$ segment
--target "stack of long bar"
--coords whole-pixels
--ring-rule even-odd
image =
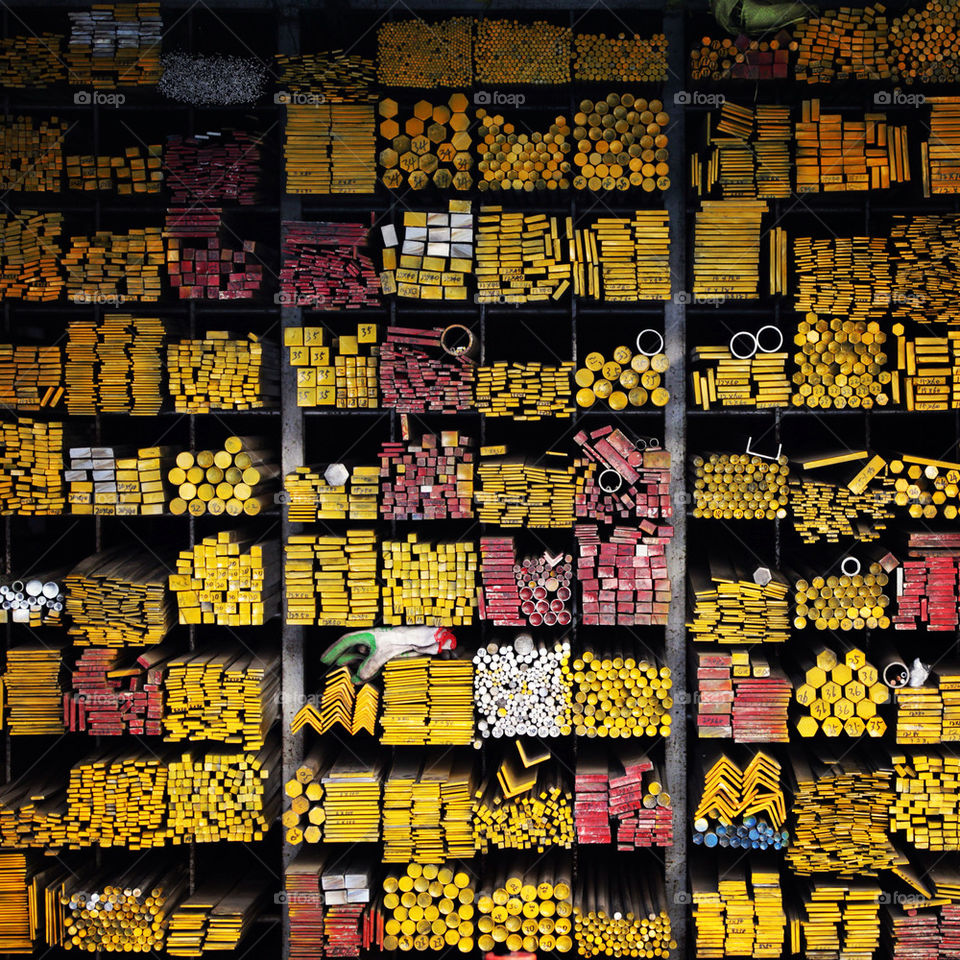
[[[134,449],[86,446],[69,448],[70,461],[63,478],[69,483],[68,500],[71,513],[87,515],[159,515],[163,513],[167,497],[164,476],[173,464],[173,449],[166,447],[154,447]]]
[[[162,733],[163,703],[163,676],[166,660],[161,647],[132,658],[115,649],[97,647],[84,649],[76,661],[70,680],[71,691],[64,696],[64,721],[70,732],[84,732],[92,736],[119,736],[125,734],[158,736]]]
[[[897,571],[897,612],[893,619],[894,628],[898,630],[915,630],[922,626],[931,631],[955,632],[960,621],[957,598],[960,593],[960,535],[951,533],[912,533],[909,538],[910,556]]]
[[[99,874],[90,868],[47,888],[44,896],[47,918],[59,932],[50,946],[89,952],[150,952],[163,950],[170,916],[188,891],[188,878],[176,867],[150,866],[141,863],[121,872],[114,883],[109,873]]]
[[[384,926],[383,949],[388,950],[441,952],[447,947],[456,947],[460,953],[471,953],[474,948],[474,912],[475,890],[469,873],[455,864],[426,864],[410,863],[403,874],[390,873],[383,880],[383,908],[387,918]],[[421,908],[423,916],[413,920],[409,911],[416,906]]]
[[[651,760],[642,752],[621,750],[609,768],[609,811],[616,828],[617,851],[630,851],[650,846],[664,847],[673,845],[673,837],[671,798],[665,787],[662,776]]]
[[[5,852],[0,855],[0,937],[0,951],[11,954],[32,954],[40,933],[40,916],[39,893],[43,885],[53,879],[53,874],[61,873],[60,868],[40,872],[22,853]]]
[[[957,739],[943,736],[943,719],[944,705],[941,691],[931,683],[916,687],[906,686],[893,690],[894,698],[897,705],[897,715],[896,738],[898,743],[909,744],[938,744],[948,739]]]
[[[551,847],[571,849],[576,839],[573,793],[557,767],[544,763],[537,763],[530,780],[518,787],[522,791],[514,796],[505,796],[499,777],[492,777],[478,787],[474,794],[473,825],[475,849],[481,853],[502,849],[535,850],[541,853]],[[528,790],[522,788],[532,783]]]
[[[906,337],[904,324],[894,324],[893,332],[897,339],[897,370],[893,372],[893,399],[910,411],[942,411],[960,408],[960,332],[950,330],[945,337],[922,336]]]
[[[381,786],[384,773],[384,761],[366,752],[358,757],[351,751],[342,753],[325,772],[322,777],[324,792],[324,813],[323,834],[326,843],[346,842],[351,843],[378,841],[380,837]]]
[[[496,19],[482,17],[477,20],[474,47],[475,78],[478,82],[512,84],[516,83],[545,84],[570,83],[572,31],[569,27],[543,20],[537,20],[529,23],[518,20]]]
[[[481,208],[478,220],[476,251],[477,301],[481,303],[526,303],[559,300],[570,287],[572,267],[562,248],[562,231],[559,218],[541,214],[509,213],[494,205]]]
[[[445,430],[440,435],[424,433],[419,442],[385,442],[380,449],[381,514],[384,519],[406,520],[469,519],[473,517],[474,459],[472,438],[452,430]]]
[[[650,36],[619,34],[615,36],[603,34],[577,33],[574,37],[574,76],[575,80],[629,82],[662,82],[668,78],[667,55],[668,43],[665,33],[656,33]]]
[[[910,957],[935,959],[939,957],[941,944],[940,916],[934,908],[922,912],[916,909],[919,904],[906,903],[902,905],[888,902],[883,904],[883,936],[880,943],[885,946],[893,960]],[[948,950],[944,950],[943,956],[951,955]]]
[[[167,252],[166,263],[168,280],[180,299],[205,299],[218,300],[251,299],[261,286],[264,272],[256,242],[252,240],[241,240],[241,249],[224,246],[220,238],[223,222],[221,208],[206,207],[199,213],[192,208],[167,208],[163,232]]]
[[[887,338],[876,321],[858,321],[817,319],[813,313],[798,323],[798,332],[793,342],[800,348],[793,358],[798,370],[791,379],[798,388],[792,399],[793,405],[825,409],[863,408],[870,409],[875,406],[885,406],[896,397],[897,389],[890,386],[894,376],[885,368],[888,357],[883,348]]]
[[[578,756],[574,781],[575,791],[574,811],[577,840],[579,844],[604,844],[609,845],[612,841],[609,800],[609,768],[607,758],[592,754]]]
[[[173,762],[135,756],[95,756],[71,766],[68,783],[39,784],[25,779],[14,781],[0,802],[0,836],[7,847],[79,848],[93,846],[123,846],[135,850],[173,843],[230,841],[247,842],[262,839],[271,823],[279,815],[278,780],[278,742],[271,743],[258,753],[224,754],[200,751]],[[30,794],[35,800],[22,802]]]
[[[25,623],[32,627],[61,624],[65,600],[65,588],[63,580],[68,568],[62,568],[52,571],[35,571],[30,576],[19,579],[8,576],[0,576],[0,623]]]
[[[644,532],[651,535],[656,531],[648,521],[671,518],[672,502],[669,491],[669,477],[671,454],[657,445],[643,441],[634,442],[622,429],[607,425],[590,432],[580,431],[573,438],[586,458],[586,479],[584,495],[577,498],[577,516],[609,524],[621,519],[639,518],[647,522],[638,525]],[[671,527],[660,527],[657,536],[670,536]]]
[[[163,151],[163,165],[165,180],[173,204],[235,202],[241,205],[251,205],[257,202],[257,187],[261,166],[260,141],[257,135],[241,130],[228,129],[221,131],[207,131],[193,135],[173,134],[168,136]]]
[[[284,578],[287,611],[286,622],[293,625],[350,626],[357,627],[373,625],[379,609],[379,586],[377,580],[376,533],[372,530],[348,530],[346,536],[293,535],[285,543]]]
[[[169,506],[170,512],[176,515],[187,513],[193,516],[210,515],[255,516],[273,503],[272,490],[277,486],[280,473],[273,451],[264,447],[267,439],[257,436],[228,436],[219,450],[182,451],[176,455],[176,465],[167,472],[167,480],[178,489]]]
[[[298,91],[322,90],[325,102],[352,102],[372,96],[371,91],[376,79],[375,63],[372,59],[341,49],[312,53],[304,53],[299,55],[275,54],[278,71],[278,84],[284,89]]]
[[[797,50],[797,45],[786,28],[780,30],[770,39],[751,39],[742,33],[735,37],[712,38],[708,35],[703,36],[699,45],[690,49],[690,80],[750,79],[755,80],[786,79],[789,73],[793,53]]]
[[[893,282],[888,244],[885,237],[854,236],[825,239],[798,237],[793,238],[793,256],[798,280],[797,293],[794,299],[794,309],[799,313],[859,321],[885,316],[890,309]]]
[[[0,215],[0,299],[20,299],[30,302],[50,302],[58,299],[64,287],[64,278],[60,268],[62,250],[59,242],[62,232],[63,214],[58,212],[39,212],[35,210],[23,210],[18,213]]]
[[[936,0],[926,0],[921,4],[904,11],[890,20],[889,41],[892,49],[891,68],[894,81],[933,83],[955,82],[958,71],[958,58],[953,43],[960,25],[960,13],[954,3],[940,3]]]
[[[383,407],[403,413],[433,412],[451,414],[472,409],[475,367],[466,355],[455,357],[442,352],[440,342],[445,328],[418,329],[401,327],[388,327],[386,339],[380,348],[380,376]]]
[[[573,379],[579,388],[576,396],[577,406],[589,408],[599,399],[605,401],[611,410],[620,411],[627,407],[628,403],[632,407],[646,406],[648,398],[654,406],[661,407],[669,401],[669,392],[661,386],[663,373],[670,367],[665,353],[657,353],[652,356],[634,351],[624,345],[614,348],[612,360],[607,361],[599,351],[592,352],[586,356],[583,367],[577,369]]]
[[[892,757],[895,773],[894,784],[897,796],[890,808],[890,832],[903,834],[915,849],[937,851],[955,851],[960,849],[960,826],[957,821],[960,810],[960,795],[957,790],[960,759],[946,754],[920,754],[909,756],[901,754]]]
[[[4,38],[0,43],[0,84],[13,89],[42,89],[63,81],[66,77],[65,65],[62,58],[62,48],[66,35],[44,32],[39,34],[21,35]]]
[[[574,531],[578,546],[577,575],[582,591],[581,603],[582,621],[585,625],[645,626],[665,624],[671,597],[671,585],[666,566],[665,548],[672,534],[672,527],[659,526],[645,519],[636,527],[614,527],[607,540],[602,539],[597,524],[575,524]]]
[[[447,213],[409,210],[404,211],[402,241],[397,252],[398,237],[393,224],[381,227],[383,242],[381,283],[384,293],[397,293],[400,297],[428,300],[465,300],[467,296],[466,277],[473,269],[474,237],[474,221],[471,200],[449,200]]]
[[[474,654],[474,699],[478,716],[477,729],[480,736],[496,738],[530,735],[544,738],[570,734],[571,679],[569,669],[569,641],[556,642],[551,645],[535,644],[531,636],[522,634],[510,644],[489,643]]]
[[[284,347],[288,349],[288,361],[297,370],[297,405],[307,407],[368,408],[377,407],[378,330],[375,323],[357,323],[357,334],[334,337],[330,344],[324,345],[324,328],[319,326],[284,328]]]
[[[262,892],[258,887],[247,886],[245,880],[232,878],[216,882],[201,882],[193,894],[180,902],[170,914],[167,928],[166,951],[170,956],[193,957],[209,951],[233,951],[249,932],[263,906]]]
[[[159,412],[162,401],[161,391],[162,361],[165,333],[164,323],[161,319],[108,312],[99,324],[81,320],[68,323],[65,371],[67,410],[72,415],[91,415],[97,413],[129,413],[135,416],[154,416]]]
[[[867,113],[857,120],[846,119],[842,114],[821,114],[819,99],[802,101],[801,118],[795,125],[797,178],[796,183],[797,194],[884,189],[911,180],[906,126],[890,125],[884,113]]]
[[[9,648],[6,655],[7,667],[2,677],[4,696],[6,700],[6,725],[10,735],[59,735],[65,732],[62,703],[63,693],[60,682],[62,647],[36,644],[29,644]]]
[[[355,465],[349,470],[342,462],[329,465],[324,469],[302,466],[284,478],[288,520],[293,523],[310,523],[318,519],[343,519],[375,521],[379,515],[380,468],[376,466]]]
[[[66,503],[63,479],[63,424],[58,422],[38,422],[19,417],[15,422],[4,422],[0,427],[0,515],[49,515],[62,513]]]
[[[757,455],[724,453],[693,457],[691,463],[693,471],[695,503],[693,516],[729,519],[781,519],[786,517],[787,485],[790,472],[786,456],[781,456],[776,460],[769,460]]]
[[[705,166],[698,153],[691,157],[692,182],[698,196],[711,195],[718,183],[723,198],[767,199],[789,197],[791,189],[791,162],[789,144],[791,138],[790,107],[758,104],[755,108],[745,107],[726,100],[721,105],[719,119],[713,114],[708,121],[707,145],[712,148]]]
[[[380,23],[377,32],[377,76],[381,83],[390,86],[408,86],[422,88],[470,86],[473,76],[473,31],[474,19],[469,17],[451,17],[431,22],[417,17],[403,20],[387,20]]]
[[[60,346],[38,346],[1,344],[0,349],[0,406],[10,409],[24,411],[33,411],[58,406],[65,392],[62,354]]]
[[[214,624],[230,626],[262,625],[278,612],[280,591],[280,554],[278,541],[262,541],[247,533],[238,531],[223,531],[206,538],[189,550],[181,551],[176,561],[176,572],[170,575],[169,588],[176,596],[180,624]]]
[[[385,625],[420,624],[447,626],[470,625],[473,621],[477,606],[477,581],[478,559],[474,543],[460,541],[453,543],[420,543],[414,532],[404,541],[384,541],[382,545],[383,568],[382,577],[383,619]]]
[[[751,850],[782,850],[787,844],[790,835],[783,827],[787,817],[787,808],[780,780],[781,768],[776,758],[758,750],[743,768],[725,753],[716,758],[704,773],[702,795],[693,816],[693,843],[710,848],[716,847]]]
[[[769,209],[766,201],[736,200],[704,201],[696,214],[693,274],[693,293],[694,297],[729,299],[756,299],[759,295],[759,270],[762,217]]]
[[[315,849],[305,853],[300,853],[286,868],[284,875],[284,891],[286,895],[289,926],[288,946],[291,960],[311,960],[321,952],[323,943],[323,895],[321,891],[321,879],[327,854]]]
[[[168,569],[152,555],[131,554],[123,546],[92,555],[75,566],[65,579],[66,593],[66,611],[71,623],[67,632],[76,646],[141,646],[159,643],[175,623],[175,612],[171,597],[166,592]]]
[[[873,737],[881,737],[887,732],[887,723],[877,712],[877,706],[890,702],[890,690],[880,677],[876,667],[867,661],[866,653],[856,647],[848,648],[841,661],[829,647],[823,647],[816,651],[815,662],[804,660],[800,664],[805,667],[803,682],[798,684],[796,690],[796,701],[805,711],[795,724],[802,737],[812,737],[821,732],[829,737],[838,737],[843,732],[849,737],[859,737],[866,733]]]
[[[509,867],[499,866],[481,888],[477,897],[478,916],[476,925],[479,933],[477,945],[481,951],[490,951],[498,944],[504,944],[510,951],[534,951],[538,949],[566,953],[572,949],[573,912],[570,863],[554,855],[529,865],[516,862]]]
[[[251,333],[242,339],[226,331],[209,331],[204,339],[184,340],[168,345],[166,359],[168,387],[177,412],[194,413],[208,413],[214,410],[247,410],[279,406],[279,355],[276,346]]]
[[[960,247],[960,218],[955,214],[915,216],[894,216],[889,236],[897,255],[894,262],[896,269],[890,297],[890,312],[896,317],[904,317],[920,322],[956,324],[960,319],[956,301],[958,282],[951,265]],[[878,299],[879,309],[883,311],[883,301]],[[885,244],[885,239],[876,242]]]
[[[955,194],[960,191],[960,166],[954,153],[960,142],[957,122],[960,117],[960,99],[953,97],[926,97],[924,103],[930,103],[929,139],[921,142],[921,171],[923,180],[924,196],[947,194]]]
[[[677,948],[672,936],[666,897],[661,877],[657,871],[610,871],[609,861],[603,862],[581,859],[574,895],[574,938],[579,956],[590,957],[610,955],[630,956],[634,951],[662,956]]]
[[[156,86],[161,74],[160,55],[163,27],[159,3],[136,3],[97,4],[85,11],[68,13],[71,29],[66,55],[70,83],[100,89],[112,89],[123,86]]]
[[[116,305],[123,302],[153,302],[159,300],[161,293],[161,270],[164,264],[164,247],[162,229],[158,227],[131,228],[126,234],[99,230],[91,236],[70,237],[70,247],[60,260],[66,272],[66,294],[74,303],[88,304],[106,303]],[[177,282],[172,276],[175,266],[168,263],[167,272],[172,284]]]
[[[787,918],[784,908],[779,869],[772,861],[764,857],[753,856],[747,865],[741,861],[717,869],[698,864],[691,875],[693,910],[696,933],[696,957],[700,960],[738,956],[775,960],[784,953]]]
[[[67,155],[65,159],[68,189],[89,192],[100,190],[115,190],[119,196],[131,196],[135,194],[156,194],[160,193],[163,174],[161,168],[162,146],[158,144],[143,147],[133,146],[125,148],[123,155],[116,156],[102,155]]]
[[[786,407],[790,402],[792,386],[786,371],[787,351],[757,352],[753,356],[743,358],[735,356],[728,345],[696,346],[692,354],[692,363],[699,366],[691,372],[695,404],[705,410],[711,409],[711,404],[727,407],[737,406],[759,408]]]
[[[853,491],[847,486],[808,479],[791,479],[788,489],[790,508],[794,529],[804,543],[816,543],[822,540],[837,544],[842,537],[851,537],[862,543],[879,539],[881,530],[886,528],[886,521],[894,516],[891,508],[896,496],[892,489],[876,488]]]
[[[513,537],[483,537],[480,542],[481,560],[482,591],[479,596],[479,615],[481,619],[489,619],[497,626],[525,626],[529,622],[521,613],[520,583],[517,575],[518,571],[515,543]]]
[[[495,524],[502,527],[568,528],[574,525],[577,502],[586,495],[586,482],[582,472],[566,455],[548,451],[545,465],[529,463],[519,458],[508,456],[506,446],[480,448],[481,459],[477,468],[479,487],[475,495],[478,519],[483,523]]]
[[[312,195],[373,194],[376,186],[376,148],[375,109],[372,103],[322,103],[302,105],[287,104],[284,145],[284,158],[286,170],[286,191],[291,194]]]
[[[844,6],[800,22],[793,26],[793,35],[798,47],[795,80],[811,83],[826,83],[844,78],[878,80],[889,78],[891,70],[891,51],[888,39],[888,23],[883,4],[864,8]]]
[[[773,667],[764,659],[744,650],[698,652],[697,682],[698,686],[697,730],[700,739],[731,738],[737,742],[788,742],[787,710],[791,700],[792,683],[779,667]]]
[[[489,366],[480,366],[476,371],[475,402],[478,412],[488,417],[507,417],[516,421],[535,421],[547,417],[568,418],[574,413],[571,383],[575,363],[566,360],[557,366],[547,366],[540,362],[522,363],[501,361]]]
[[[890,579],[878,562],[872,562],[866,574],[818,576],[796,580],[794,593],[795,613],[793,624],[798,630],[811,625],[818,630],[840,630],[844,631],[881,628],[888,629],[891,621],[887,611],[890,601],[884,590]]]
[[[0,185],[4,190],[12,192],[59,192],[62,188],[62,178],[64,167],[62,143],[67,131],[66,123],[54,117],[39,121],[36,127],[33,116],[9,116],[0,121]]]
[[[730,644],[785,643],[789,638],[789,586],[785,579],[763,567],[758,568],[751,579],[747,579],[731,562],[717,555],[709,557],[709,580],[696,567],[689,572],[694,602],[693,621],[687,624],[695,642],[718,642]]]
[[[671,671],[669,667],[659,666],[647,659],[638,660],[622,653],[602,658],[588,650],[572,662],[573,700],[571,707],[573,727],[577,736],[619,738],[669,736],[672,719],[670,712],[673,705]]]
[[[210,740],[236,744],[244,750],[260,750],[276,717],[278,696],[277,659],[275,655],[265,655],[223,653],[215,648],[201,654],[194,653],[172,658],[165,666],[164,687],[164,739],[169,742]]]
[[[474,834],[472,820],[474,785],[473,760],[468,757],[456,757],[447,754],[428,760],[400,758],[395,760],[384,782],[382,814],[383,830],[383,863],[439,863],[474,856]]]
[[[381,724],[382,731],[381,742],[388,745],[471,744],[474,734],[473,695],[473,664],[470,659],[397,658],[388,662],[383,671],[383,688]]]
[[[574,230],[568,220],[566,233],[573,269],[574,294],[608,302],[634,302],[646,300],[668,300],[671,295],[671,281],[668,262],[670,232],[668,211],[636,210],[632,217],[601,217],[587,227]]]
[[[380,589],[377,583],[377,534],[372,530],[348,530],[345,537],[309,535],[305,534],[288,537],[284,550],[284,584],[287,602],[287,623],[302,625],[371,627],[377,617]]]
[[[859,758],[848,754],[839,761],[795,752],[791,755],[794,835],[786,855],[795,874],[805,875],[821,872],[832,872],[844,877],[873,876],[880,870],[896,870],[908,864],[906,858],[894,848],[887,834],[888,812],[895,801],[892,765],[888,759],[868,751]]]
[[[797,952],[801,951],[799,934],[802,930],[803,954],[809,956],[841,956],[862,957],[873,956],[880,945],[880,902],[883,895],[879,886],[865,883],[831,883],[808,886],[809,899],[804,899],[803,906],[806,916],[797,923],[798,929],[794,943]]]
[[[369,245],[368,230],[363,224],[303,221],[283,221],[282,265],[279,276],[282,303],[327,311],[371,307],[380,305],[380,279],[372,260],[364,251]]]
[[[557,115],[546,129],[531,130],[527,125],[508,120],[502,113],[490,113],[482,106],[474,113],[479,123],[476,129],[478,140],[477,150],[480,155],[478,189],[483,192],[518,191],[532,192],[570,188],[572,167],[567,157],[571,149],[571,126],[565,116]],[[570,222],[568,218],[566,235],[570,236]],[[581,189],[585,184],[584,178],[579,178]],[[596,178],[596,189],[600,189],[600,180]],[[528,129],[530,133],[517,133]]]

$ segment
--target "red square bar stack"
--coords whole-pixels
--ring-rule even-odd
[[[616,771],[611,768],[609,783],[609,805],[611,817],[616,822],[616,841],[618,851],[629,851],[644,847],[673,845],[672,812],[669,795],[663,789],[662,781],[648,757],[639,751],[618,758]],[[644,783],[644,774],[651,774]]]
[[[644,626],[665,625],[671,598],[671,587],[666,568],[665,547],[672,534],[672,527],[659,526],[651,521],[643,520],[637,528],[615,527],[609,541],[603,542],[597,524],[576,524],[574,530],[579,546],[577,574],[582,590],[582,622],[586,625]]]
[[[732,707],[734,696],[732,673],[732,654],[727,651],[698,653],[697,681],[698,685],[697,730],[698,738],[732,738]]]
[[[163,234],[167,242],[167,271],[171,286],[177,290],[180,299],[211,299],[216,300],[251,299],[262,283],[262,264],[251,262],[257,258],[256,242],[250,240],[242,240],[242,249],[236,250],[221,245],[219,234],[222,221],[220,208],[189,209],[185,208],[168,208]]]
[[[439,436],[425,433],[419,442],[385,442],[380,450],[381,512],[384,519],[419,520],[471,519],[473,515],[473,493],[474,467],[473,440],[455,431],[443,431]]]
[[[280,272],[281,302],[298,306],[309,306],[332,311],[379,306],[381,289],[379,276],[370,257],[360,250],[368,246],[368,228],[359,223],[342,223],[299,221],[283,221],[282,265]]]
[[[514,538],[481,538],[481,567],[483,590],[480,595],[481,619],[492,619],[498,626],[568,626],[572,620],[570,605],[572,594],[571,586],[573,574],[572,556],[548,550],[539,555],[516,559]]]
[[[256,188],[260,173],[260,136],[246,131],[228,129],[192,135],[175,134],[168,136],[163,153],[165,180],[174,204],[197,202],[235,202],[241,205],[251,205],[257,202]]]
[[[894,628],[900,630],[918,629],[923,624],[930,631],[956,631],[960,622],[958,615],[958,577],[960,561],[960,534],[936,533],[913,533],[909,540],[909,558],[897,570],[898,609],[893,621]]]
[[[125,651],[106,648],[90,648],[85,650],[77,661],[72,677],[72,690],[64,695],[64,722],[69,732],[85,732],[93,736],[117,736],[127,733],[138,735],[158,736],[162,733],[163,699],[162,686],[164,655],[157,650],[147,651],[132,661]]]
[[[401,327],[388,327],[386,340],[381,349],[380,368],[382,407],[404,413],[419,413],[428,412],[450,414],[471,410],[473,406],[475,371],[474,363],[465,355],[453,356],[443,350],[440,342],[445,328],[438,327],[425,330]]]
[[[595,756],[578,757],[575,776],[575,795],[574,816],[577,839],[580,844],[610,844],[612,841],[610,821],[608,761]]]
[[[527,627],[527,619],[521,615],[520,608],[521,603],[516,571],[515,543],[513,537],[482,537],[480,541],[481,555],[481,571],[483,587],[479,595],[479,615],[482,620],[492,620],[495,626]]]

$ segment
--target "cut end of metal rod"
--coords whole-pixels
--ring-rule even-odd
[[[768,585],[772,579],[772,573],[768,567],[758,567],[753,574],[753,580],[757,585],[764,586]]]

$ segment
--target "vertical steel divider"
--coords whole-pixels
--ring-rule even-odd
[[[287,625],[287,603],[284,589],[281,608],[284,623],[281,628],[281,705],[282,771],[283,783],[293,777],[302,758],[303,734],[290,733],[290,724],[303,701],[304,689],[304,627]],[[304,462],[304,416],[297,404],[296,369],[283,361],[283,329],[301,324],[301,308],[282,303],[280,307],[281,405],[281,468],[284,476],[293,471]],[[278,13],[278,52],[297,55],[300,51],[300,23],[298,6],[282,6]],[[301,219],[302,211],[301,198],[286,193],[285,188],[280,198],[280,221]],[[281,906],[282,938],[281,957],[285,960],[289,957],[289,915],[285,906]],[[295,855],[296,849],[285,843],[283,831],[279,828],[283,871]],[[281,503],[281,537],[284,545],[291,532],[285,505]]]
[[[687,852],[688,821],[687,808],[687,720],[688,714],[685,616],[686,610],[686,529],[687,507],[685,493],[686,442],[686,361],[685,298],[677,298],[677,292],[685,289],[687,241],[686,206],[685,111],[675,96],[683,87],[686,70],[683,3],[671,3],[664,12],[663,29],[668,41],[668,79],[664,89],[664,105],[672,119],[669,129],[669,159],[671,187],[664,196],[670,220],[669,260],[673,297],[665,304],[664,329],[669,367],[664,379],[671,398],[665,408],[665,445],[671,454],[670,490],[673,509],[673,537],[665,552],[672,596],[665,636],[666,662],[672,673],[674,701],[677,715],[665,744],[667,780],[671,792],[673,816],[673,845],[665,849],[665,883],[672,933],[678,945],[674,956],[683,958],[689,955],[687,947],[688,909]]]

